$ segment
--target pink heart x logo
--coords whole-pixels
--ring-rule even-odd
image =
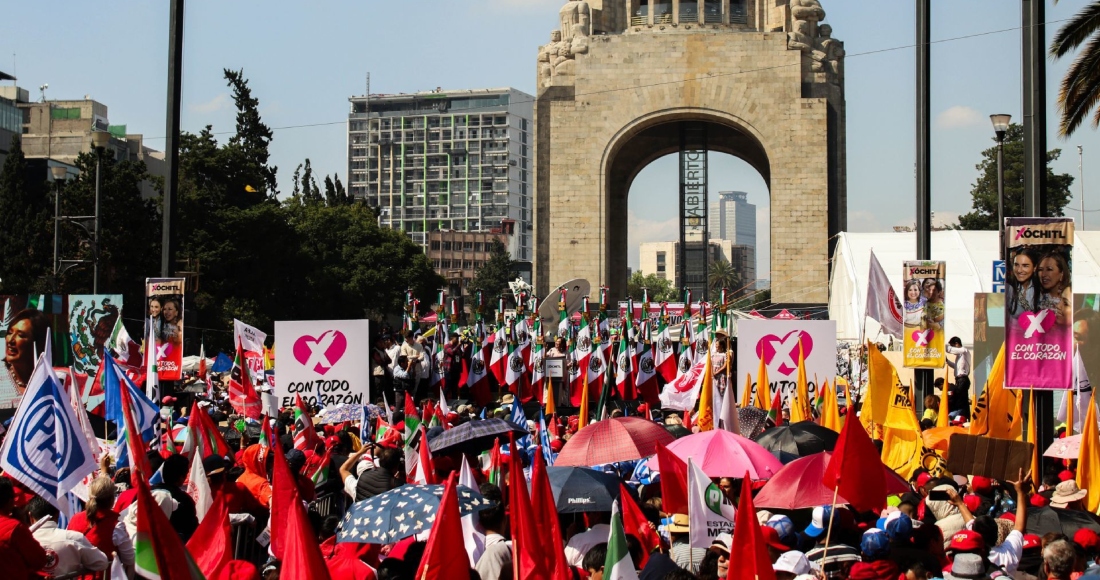
[[[916,346],[928,346],[929,342],[934,336],[935,332],[931,329],[927,329],[922,331],[914,331],[911,336]]]
[[[1056,323],[1056,318],[1051,311],[1043,309],[1038,312],[1025,312],[1020,315],[1018,319],[1020,326],[1024,328],[1024,339],[1030,339],[1036,334],[1044,334]]]

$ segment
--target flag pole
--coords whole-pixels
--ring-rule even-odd
[[[821,562],[824,564],[827,554],[831,538],[831,531],[837,503],[838,497],[839,483],[834,488],[834,494],[831,506],[829,521],[826,532],[826,542],[823,550]]]

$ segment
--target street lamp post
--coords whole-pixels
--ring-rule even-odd
[[[101,165],[104,148],[109,144],[110,134],[104,131],[93,131],[91,136],[96,158],[96,172],[94,214],[94,227],[93,242],[94,246],[93,263],[93,294],[99,294],[99,265],[100,243],[100,200],[101,178]]]
[[[53,273],[52,290],[57,291],[57,275],[59,267],[58,261],[60,228],[60,204],[61,184],[66,179],[67,169],[61,166],[51,166],[50,172],[54,182],[55,190],[54,194],[55,200],[54,225],[53,262],[52,275]]]
[[[997,216],[1000,248],[999,253],[1003,261],[1004,257],[1004,182],[1003,155],[1003,144],[1005,136],[1011,120],[1011,115],[1007,114],[992,114],[990,118],[994,128],[996,140],[998,146],[997,161],[998,187],[998,211]]]

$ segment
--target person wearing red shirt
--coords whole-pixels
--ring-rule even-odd
[[[14,580],[33,579],[39,577],[38,572],[47,565],[48,560],[46,552],[33,536],[28,526],[13,516],[14,506],[14,488],[11,480],[5,477],[0,477],[0,560],[5,571],[4,578],[10,578]]]

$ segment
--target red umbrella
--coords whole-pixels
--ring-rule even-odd
[[[797,459],[786,465],[766,483],[754,499],[754,505],[759,508],[786,509],[799,509],[833,504],[835,491],[824,486],[822,482],[823,476],[832,454],[831,452],[823,452]],[[893,495],[912,491],[907,482],[894,472],[884,466],[888,494]],[[848,504],[848,500],[838,496],[836,500],[836,504]]]
[[[654,454],[658,444],[667,445],[674,441],[675,437],[660,425],[639,417],[618,417],[590,424],[573,435],[563,447],[555,462],[555,466],[592,466],[624,461],[634,460]]]

